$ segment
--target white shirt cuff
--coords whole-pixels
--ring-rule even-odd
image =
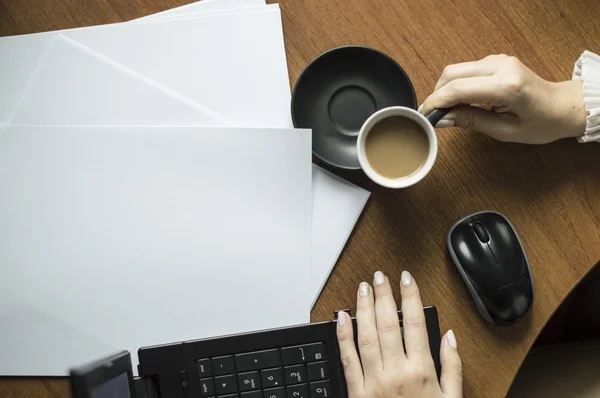
[[[575,64],[572,80],[582,80],[584,102],[586,111],[588,112],[585,134],[577,139],[580,143],[593,142],[600,142],[600,56],[592,52],[585,50]]]

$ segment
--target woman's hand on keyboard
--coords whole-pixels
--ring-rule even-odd
[[[462,396],[462,379],[461,362],[456,346],[456,340],[452,331],[448,331],[442,339],[440,352],[442,368],[441,380],[438,382],[433,360],[430,351],[424,312],[417,284],[408,272],[404,271],[401,277],[401,287],[404,343],[402,338],[397,313],[397,308],[389,281],[381,272],[375,273],[373,290],[367,282],[360,283],[357,300],[358,353],[355,346],[352,322],[347,314],[339,311],[337,333],[341,357],[348,389],[349,398],[436,397],[458,398]]]

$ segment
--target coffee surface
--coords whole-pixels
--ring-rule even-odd
[[[367,160],[375,172],[386,178],[395,179],[407,177],[418,171],[426,161],[429,153],[429,140],[423,128],[416,122],[408,118],[400,116],[393,116],[382,120],[375,124],[369,132],[365,141],[365,151]]]

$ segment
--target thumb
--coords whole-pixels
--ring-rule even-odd
[[[450,127],[454,126],[477,131],[501,141],[508,141],[516,130],[516,117],[508,113],[498,113],[474,106],[457,106],[435,126],[439,128]]]
[[[449,330],[442,339],[440,351],[440,358],[442,369],[440,381],[442,391],[445,397],[452,398],[458,398],[462,397],[462,364],[457,349],[456,339],[452,330]]]

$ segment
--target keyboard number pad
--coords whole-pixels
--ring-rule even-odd
[[[248,398],[329,398],[333,396],[331,385],[325,344],[321,342],[307,344],[217,357],[198,359],[196,363],[196,371],[200,384],[200,397],[235,397]]]

